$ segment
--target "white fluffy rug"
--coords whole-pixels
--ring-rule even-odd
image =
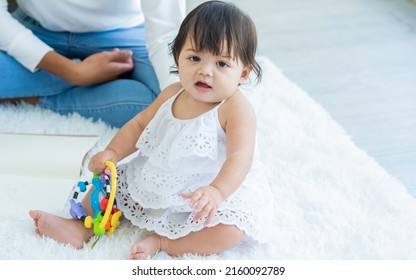
[[[326,112],[303,91],[289,80],[267,58],[261,58],[265,76],[261,85],[246,91],[258,113],[258,135],[261,157],[268,167],[268,179],[272,186],[275,205],[272,242],[266,246],[259,246],[246,242],[219,255],[205,257],[210,259],[416,259],[416,200],[406,192],[404,186],[391,176],[363,151],[357,148],[345,132]],[[34,234],[32,222],[28,216],[2,217],[0,225],[0,259],[127,259],[130,245],[144,233],[125,222],[111,237],[103,237],[93,250],[77,250]],[[16,107],[0,105],[0,132],[91,134],[97,133],[103,137],[94,149],[102,149],[114,131],[100,123],[93,123],[78,116],[65,117],[43,110],[29,106]],[[168,255],[159,252],[153,259],[170,259]],[[182,259],[193,259],[202,257],[187,255]]]

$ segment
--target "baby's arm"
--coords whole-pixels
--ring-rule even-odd
[[[219,109],[219,119],[227,135],[226,150],[226,159],[219,173],[209,186],[204,186],[191,193],[183,193],[182,197],[190,200],[190,205],[194,207],[194,211],[199,213],[195,216],[194,221],[207,215],[208,217],[205,224],[209,224],[223,201],[229,197],[242,183],[250,170],[255,146],[256,120],[254,110],[248,100],[242,94],[238,92],[228,99]]]
[[[123,126],[114,137],[105,149],[105,150],[94,155],[89,163],[89,169],[93,172],[99,173],[104,171],[105,165],[105,161],[111,161],[115,164],[126,157],[137,151],[136,143],[144,129],[154,116],[159,108],[165,101],[179,90],[180,85],[177,83],[170,86],[163,90],[153,103],[144,110],[138,114]]]

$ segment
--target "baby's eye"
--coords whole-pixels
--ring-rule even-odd
[[[200,61],[200,58],[197,56],[191,56],[188,58],[192,61],[196,62]]]
[[[222,68],[228,67],[228,64],[227,63],[223,61],[219,61],[218,63],[217,61],[217,65]]]

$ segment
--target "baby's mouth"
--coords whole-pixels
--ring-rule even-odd
[[[207,84],[203,82],[197,82],[196,85],[198,88],[210,89],[212,87]]]

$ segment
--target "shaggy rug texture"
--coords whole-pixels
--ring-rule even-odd
[[[274,196],[274,222],[271,226],[273,238],[269,245],[260,245],[246,241],[220,254],[206,257],[191,255],[182,256],[178,259],[383,259],[416,259],[416,201],[396,179],[391,177],[383,168],[363,151],[356,147],[345,131],[329,116],[327,112],[301,89],[285,77],[278,68],[266,58],[260,58],[264,71],[264,78],[259,85],[244,90],[256,109],[258,121],[258,136],[261,158],[268,168],[267,174]],[[0,224],[0,259],[128,259],[131,244],[143,236],[144,232],[124,222],[112,236],[102,238],[93,249],[76,250],[69,246],[60,244],[50,239],[36,236],[32,221],[28,216],[5,216]],[[0,108],[0,132],[82,134],[98,134],[100,139],[93,149],[92,153],[104,148],[115,131],[102,123],[94,123],[75,115],[64,117],[48,111],[26,105],[12,106],[2,104]],[[153,259],[173,259],[160,251]]]

